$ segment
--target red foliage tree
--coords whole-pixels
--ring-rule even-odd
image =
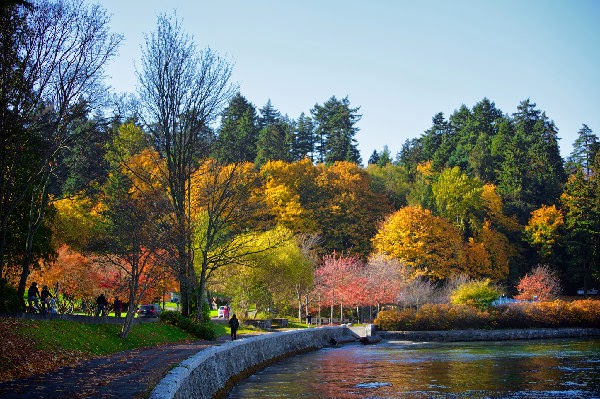
[[[546,265],[539,265],[534,267],[531,272],[522,277],[516,288],[520,293],[514,297],[517,299],[524,300],[532,300],[535,298],[542,301],[555,299],[561,293],[560,281],[557,273],[551,269]]]

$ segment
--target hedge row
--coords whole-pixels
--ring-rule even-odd
[[[522,302],[496,306],[483,310],[467,305],[427,304],[417,309],[396,309],[380,311],[374,322],[380,330],[394,331],[418,331],[474,329],[529,328],[558,327],[600,327],[600,300],[579,300],[571,302],[557,300],[550,302]]]
[[[193,319],[182,316],[179,312],[171,311],[163,311],[160,316],[161,320],[176,326],[188,332],[201,339],[212,340],[216,338],[216,331],[211,323],[201,323]]]

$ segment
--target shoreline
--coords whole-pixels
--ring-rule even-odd
[[[448,330],[426,331],[377,331],[375,334],[386,340],[421,341],[444,342],[460,342],[493,341],[528,340],[535,339],[570,338],[596,337],[600,337],[600,328],[582,328],[574,327],[572,328],[544,328],[488,330]]]

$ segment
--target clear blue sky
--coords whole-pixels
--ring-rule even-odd
[[[446,117],[463,104],[470,107],[486,96],[505,113],[513,114],[520,101],[529,98],[555,122],[559,130],[561,153],[565,158],[570,152],[577,132],[584,122],[600,137],[600,0],[402,1],[307,0],[300,1],[234,0],[220,1],[102,0],[101,4],[112,14],[112,30],[125,35],[119,58],[108,67],[109,82],[117,92],[134,92],[136,84],[135,65],[139,66],[144,34],[154,30],[158,13],[175,11],[199,47],[209,46],[234,63],[234,79],[240,86],[241,93],[259,109],[270,99],[275,108],[295,119],[303,112],[307,114],[316,103],[322,104],[333,95],[339,98],[348,96],[352,107],[360,107],[361,119],[357,138],[364,163],[374,150],[381,151],[386,144],[394,156],[406,139],[418,137],[430,126],[432,115],[442,111]]]

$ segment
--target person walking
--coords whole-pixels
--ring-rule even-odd
[[[306,318],[307,322],[307,326],[310,327],[311,325],[312,320],[312,316],[309,314],[308,313]]]
[[[235,314],[234,313],[229,321],[229,323],[231,330],[231,341],[236,340],[237,336],[237,331],[239,327],[239,322]]]
[[[96,316],[103,315],[101,316],[106,316],[106,307],[109,305],[108,301],[103,293],[97,298],[96,303],[97,305]]]
[[[115,316],[116,318],[120,318],[121,316],[122,307],[122,303],[117,296],[116,296],[113,304]]]

